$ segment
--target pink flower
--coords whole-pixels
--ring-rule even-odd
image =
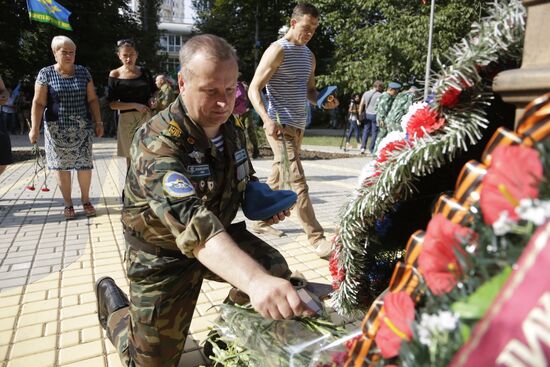
[[[506,212],[509,219],[515,221],[519,219],[515,211],[521,200],[528,198],[537,198],[539,193],[539,186],[542,180],[543,170],[538,151],[534,149],[518,145],[496,147],[492,154],[491,163],[483,180],[480,195],[480,205],[485,223],[491,225],[498,220],[502,212]]]
[[[376,345],[380,348],[382,356],[387,359],[398,355],[403,340],[409,341],[412,336],[412,332],[411,325],[414,319],[415,312],[413,299],[405,292],[388,293],[384,298],[384,304],[380,316],[380,327],[375,337]]]
[[[409,139],[413,140],[420,137],[424,136],[425,132],[430,133],[435,131],[439,129],[444,125],[445,121],[444,117],[440,117],[437,111],[433,110],[428,106],[423,107],[425,108],[418,109],[414,115],[408,120],[406,131],[408,135]]]
[[[423,247],[418,260],[419,269],[423,276],[430,291],[435,295],[441,295],[450,292],[454,287],[462,276],[463,270],[456,256],[456,251],[466,257],[465,252],[461,246],[462,240],[471,240],[475,238],[476,234],[471,229],[461,226],[450,221],[441,214],[437,214],[429,222],[423,242]]]
[[[330,257],[329,262],[329,270],[332,276],[333,280],[332,286],[336,291],[339,287],[339,284],[344,281],[345,277],[345,270],[339,267],[338,262],[338,258],[339,250],[338,252],[339,244],[336,245],[337,250],[333,251]]]

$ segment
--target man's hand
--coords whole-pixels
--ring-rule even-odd
[[[6,93],[7,94],[0,94],[0,105],[5,105],[9,98],[9,95]]]
[[[265,273],[264,275],[254,278],[251,282],[248,293],[251,304],[257,312],[259,312],[263,317],[277,320],[286,319],[296,316],[300,316],[304,314],[312,317],[315,313],[304,304],[290,282],[284,279],[275,277]]]
[[[142,113],[148,112],[150,109],[145,105],[137,103],[134,103],[134,109]]]
[[[267,117],[264,121],[264,125],[263,125],[267,135],[273,137],[274,139],[278,139],[279,134],[283,134],[281,129],[272,119],[268,118]]]
[[[379,120],[381,121],[378,121],[378,126],[380,127],[384,127],[385,125],[385,124],[383,120]]]
[[[284,220],[286,217],[290,216],[290,210],[286,210],[279,213],[268,219],[264,220],[268,225],[271,225],[279,223],[279,222]]]

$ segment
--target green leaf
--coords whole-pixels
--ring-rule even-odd
[[[500,291],[503,285],[508,278],[512,270],[510,266],[506,266],[503,271],[482,285],[472,294],[464,300],[453,303],[451,309],[463,319],[481,319]]]

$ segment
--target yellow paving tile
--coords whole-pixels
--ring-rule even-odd
[[[2,307],[0,310],[0,318],[5,318],[17,316],[17,315],[19,312],[20,306],[18,305],[12,305],[14,306],[10,306]]]
[[[59,301],[56,297],[55,299],[45,300],[43,301],[31,302],[23,304],[21,312],[23,314],[28,314],[36,312],[38,312],[46,310],[57,309],[58,307]]]
[[[4,331],[0,331],[0,345],[5,345],[9,344],[13,333],[13,330],[6,330]]]
[[[91,302],[80,305],[65,307],[60,310],[60,316],[61,320],[63,320],[74,317],[95,313],[96,311],[96,304]]]
[[[25,292],[24,296],[23,297],[23,303],[33,302],[46,300],[47,298],[47,291],[43,290],[35,292]]]
[[[92,358],[78,361],[73,363],[65,364],[61,365],[64,367],[101,367],[106,366],[103,355],[98,357]]]
[[[26,293],[27,292],[34,292],[44,290],[58,289],[59,283],[57,280],[52,281],[48,280],[49,281],[38,282],[40,283],[34,283],[27,285]]]
[[[108,363],[108,367],[124,367],[117,353],[110,353],[112,354],[108,354],[107,359]]]
[[[92,342],[80,344],[66,348],[60,349],[59,354],[59,364],[63,365],[92,358],[97,356],[101,356],[103,352],[101,341],[94,341]]]
[[[195,317],[193,319],[190,328],[191,333],[195,334],[196,333],[203,331],[208,330],[208,328],[213,326],[213,321],[216,319],[217,315],[207,315],[209,316]]]
[[[20,342],[13,345],[10,354],[10,359],[19,357],[32,355],[37,353],[55,350],[56,344],[56,336],[54,335],[49,336],[31,339]]]
[[[45,324],[44,329],[44,335],[48,336],[49,335],[56,335],[58,332],[58,324],[57,319],[56,321],[48,322]]]
[[[20,327],[15,330],[15,337],[14,342],[18,342],[30,339],[41,337],[43,336],[44,326],[44,324],[37,324],[33,325],[24,327]]]
[[[84,293],[79,295],[79,304],[96,303],[96,299],[95,292],[91,292]],[[94,309],[95,311],[95,306]]]
[[[56,351],[52,350],[31,355],[19,358],[13,358],[8,362],[7,367],[23,367],[34,366],[47,367],[55,365],[55,352]]]
[[[63,297],[71,295],[79,295],[83,293],[89,292],[93,292],[93,285],[91,282],[87,284],[82,284],[71,286],[66,286],[61,288],[61,297]]]
[[[19,317],[18,324],[19,327],[24,326],[34,325],[57,320],[57,306],[55,309],[51,310],[44,311],[31,313],[23,314]]]
[[[14,326],[15,318],[16,317],[9,317],[5,318],[1,318],[0,321],[0,331],[12,330]]]
[[[59,338],[60,348],[65,348],[71,346],[76,345],[80,343],[80,334],[78,330],[67,332],[59,334]]]
[[[62,298],[61,301],[62,308],[68,307],[70,306],[74,306],[79,304],[79,296],[77,295],[70,295],[72,296],[67,296]]]
[[[0,361],[3,361],[5,358],[7,354],[8,348],[9,347],[6,343],[6,345],[0,345]]]
[[[83,328],[95,326],[98,324],[97,314],[88,314],[82,316],[66,319],[61,321],[61,332],[67,332],[67,331],[83,329]]]
[[[19,303],[21,298],[20,295],[12,296],[7,296],[3,294],[5,293],[0,293],[0,308],[11,306],[20,304]]]
[[[92,275],[92,272],[90,268],[86,269],[82,269],[78,268],[77,269],[73,269],[69,270],[65,269],[63,270],[62,275],[63,280],[70,278],[77,277]]]
[[[101,329],[98,322],[98,326],[85,328],[81,330],[80,331],[80,337],[82,342],[84,343],[93,341],[98,340],[102,338],[102,334]]]
[[[71,277],[63,277],[62,282],[62,287],[72,286],[77,285],[85,284],[89,284],[93,282],[92,274],[88,274],[90,275],[86,275]]]

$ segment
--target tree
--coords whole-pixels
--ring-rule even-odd
[[[143,12],[136,14],[129,10],[126,0],[111,0],[105,1],[83,0],[78,1],[58,0],[60,4],[71,11],[70,21],[73,31],[67,31],[53,27],[52,25],[29,21],[25,0],[0,0],[0,8],[4,10],[0,22],[0,31],[2,35],[0,39],[0,71],[4,79],[13,84],[22,79],[28,79],[31,83],[41,68],[54,62],[50,46],[52,37],[56,35],[65,35],[71,38],[77,45],[76,63],[87,67],[91,72],[96,85],[106,85],[109,70],[118,67],[120,63],[115,54],[117,40],[130,37],[136,41],[140,56],[138,62],[152,69],[156,69],[158,65],[157,47],[158,33],[156,26],[159,0],[150,0],[145,2],[148,9],[146,18]]]
[[[318,83],[339,85],[339,90],[349,95],[367,90],[377,78],[384,81],[397,80],[403,82],[414,80],[423,81],[426,60],[429,17],[430,6],[422,4],[421,0],[351,0],[343,2],[337,2],[330,0],[318,0],[314,2],[319,8],[322,15],[321,20],[334,43],[334,52],[330,64],[331,72],[318,78]],[[483,5],[488,1],[478,0],[436,0],[433,48],[434,60],[456,42],[469,32],[472,22],[477,21],[483,13]]]

